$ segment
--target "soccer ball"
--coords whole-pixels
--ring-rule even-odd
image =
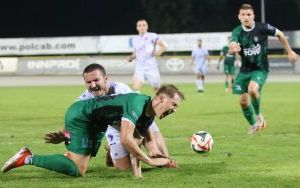
[[[199,131],[192,136],[191,145],[192,150],[196,152],[196,153],[205,154],[209,153],[212,150],[213,146],[213,139],[211,135],[206,131]]]

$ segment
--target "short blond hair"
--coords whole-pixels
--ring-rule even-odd
[[[166,84],[168,85],[162,85],[158,90],[156,93],[156,97],[157,96],[160,94],[164,94],[171,98],[173,98],[175,95],[176,94],[182,99],[180,100],[184,100],[185,98],[183,93],[175,86],[171,84]]]

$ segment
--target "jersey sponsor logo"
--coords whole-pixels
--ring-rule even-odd
[[[231,57],[229,58],[234,57],[234,55],[229,53],[228,54],[227,52],[226,57]]]
[[[244,55],[247,56],[254,56],[260,54],[261,50],[261,45],[259,44],[255,45],[251,45],[251,46],[252,47],[243,49]]]

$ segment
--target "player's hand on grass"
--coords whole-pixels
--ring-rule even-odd
[[[45,143],[58,144],[64,141],[65,141],[65,137],[64,132],[65,131],[61,130],[57,132],[52,132],[45,134],[44,138],[45,142]]]
[[[165,165],[165,167],[170,168],[177,168],[178,166],[176,160],[170,159],[169,160],[168,164]]]
[[[153,149],[151,150],[152,151],[148,150],[148,154],[150,157],[157,158],[161,157],[166,158],[166,156],[165,156],[157,149]]]
[[[149,165],[161,167],[173,168],[177,168],[178,166],[176,161],[172,159],[163,157],[159,157],[161,158],[151,158],[150,163],[149,161]]]
[[[160,167],[165,166],[169,163],[170,159],[168,158],[151,158],[148,163],[149,165],[154,166]]]

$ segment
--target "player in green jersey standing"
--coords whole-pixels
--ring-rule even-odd
[[[277,36],[281,44],[287,53],[289,61],[293,63],[297,61],[298,56],[291,48],[283,32],[269,24],[256,22],[254,20],[255,16],[253,7],[249,4],[242,4],[239,10],[238,17],[242,25],[237,26],[232,32],[232,37],[231,42],[229,45],[229,49],[230,53],[238,53],[241,57],[241,66],[240,71],[235,80],[233,92],[240,95],[240,103],[243,113],[249,124],[249,134],[255,134],[257,131],[266,127],[266,122],[261,112],[260,103],[262,88],[268,76],[269,69],[269,65],[267,57],[267,49],[268,36]]]
[[[79,101],[72,104],[67,111],[65,117],[65,136],[66,138],[65,143],[67,151],[64,155],[60,154],[48,155],[32,155],[31,151],[27,148],[23,148],[5,163],[1,170],[2,172],[6,172],[14,168],[26,165],[32,165],[72,176],[83,176],[87,169],[91,157],[95,156],[103,135],[109,125],[113,126],[120,131],[120,140],[122,144],[134,158],[132,162],[134,175],[141,178],[140,161],[153,166],[161,166],[176,167],[176,163],[171,159],[164,157],[150,158],[140,149],[139,144],[136,139],[136,135],[149,140],[148,136],[149,127],[152,123],[155,117],[161,119],[176,111],[179,105],[184,100],[184,96],[174,85],[165,85],[160,87],[156,94],[153,98],[142,94],[132,93],[99,97],[87,100]]]
[[[231,54],[229,53],[229,49],[228,45],[227,45],[223,47],[221,51],[220,56],[217,67],[218,71],[220,69],[220,65],[223,59],[224,59],[224,63],[223,64],[224,68],[225,80],[225,91],[226,93],[230,91],[232,91],[232,86],[234,78],[235,72],[235,63],[236,59],[235,54]],[[229,35],[228,39],[228,43],[230,42],[231,38]]]

